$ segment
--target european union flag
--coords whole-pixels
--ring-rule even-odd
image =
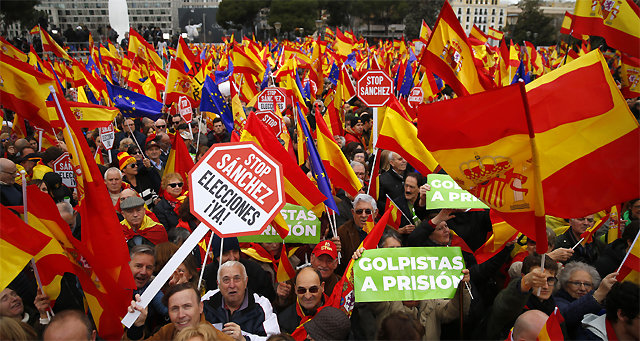
[[[215,83],[217,85],[226,81],[227,81],[233,72],[234,67],[232,62],[230,58],[228,64],[228,69],[225,71],[214,71]]]
[[[312,172],[321,193],[325,195],[327,198],[324,202],[326,206],[330,208],[339,214],[337,206],[334,200],[329,179],[328,179],[326,171],[323,165],[314,142],[312,138],[308,127],[300,109],[299,103],[296,103],[300,124],[304,134]],[[303,141],[299,141],[300,144]]]
[[[511,83],[511,84],[515,84],[516,83],[520,80],[524,81],[525,84],[529,83],[531,80],[530,74],[526,73],[524,66],[524,64],[521,60],[520,63],[515,75]]]
[[[208,46],[205,46],[201,53],[199,57],[200,60],[204,60],[206,59],[206,55],[208,48]]]
[[[357,64],[356,63],[356,55],[354,51],[347,56],[347,60],[343,63],[346,65],[348,65],[352,66],[353,69],[356,69]]]
[[[88,61],[85,67],[88,72],[91,73],[93,69],[94,70],[95,70],[99,77],[100,76],[101,76],[99,68],[93,59],[92,56],[89,56]]]
[[[329,79],[334,86],[336,85],[339,78],[339,75],[340,71],[336,64],[334,62],[331,69],[329,73]]]
[[[414,85],[413,82],[413,71],[410,63],[408,61],[407,64],[402,82],[400,85],[398,92],[400,96],[402,96],[406,98],[409,94]]]
[[[218,86],[216,85],[211,77],[206,77],[202,91],[202,95],[200,105],[200,111],[216,113],[220,116],[228,132],[231,133],[234,127],[234,121],[231,109],[220,92]]]
[[[261,90],[263,90],[267,87],[268,87],[269,76],[271,75],[271,69],[270,64],[271,63],[267,62],[266,70],[260,87],[261,87]]]
[[[144,95],[116,86],[107,81],[106,80],[107,89],[115,107],[120,110],[124,117],[147,117],[155,121],[156,120],[162,117],[162,103]]]
[[[296,73],[295,82],[301,94],[305,99],[305,100],[309,100],[309,98],[308,94],[305,93],[304,88],[302,85],[301,81],[297,72]]]

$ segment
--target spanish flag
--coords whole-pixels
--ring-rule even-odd
[[[315,117],[316,123],[317,147],[319,155],[334,188],[340,188],[349,194],[354,197],[358,194],[358,191],[362,188],[362,184],[360,180],[356,175],[346,158],[333,138],[320,112],[316,109]]]
[[[489,37],[483,32],[474,24],[473,25],[472,29],[469,34],[469,38],[474,38],[478,40],[478,41],[482,43],[486,43],[487,42]]]
[[[128,58],[133,61],[137,55],[139,61],[146,64],[150,62],[158,69],[163,69],[163,65],[161,57],[157,53],[151,44],[150,44],[137,32],[131,26],[129,33]]]
[[[551,341],[564,340],[564,336],[560,325],[564,320],[559,311],[557,306],[548,318],[543,327],[539,333],[536,340],[539,341]]]
[[[53,38],[44,30],[40,29],[39,31],[41,36],[42,47],[44,52],[51,52],[58,57],[70,61],[72,60],[65,50],[57,44]]]
[[[26,54],[15,47],[10,43],[3,37],[0,37],[0,51],[5,54],[5,55],[13,58],[23,62],[27,62],[28,58]]]
[[[165,104],[178,103],[180,96],[186,96],[193,107],[198,107],[200,102],[195,100],[191,78],[185,73],[183,64],[177,60],[171,60],[167,80],[167,86],[164,101]]]
[[[51,238],[28,225],[18,216],[4,206],[0,206],[0,215],[2,218],[0,221],[0,253],[2,256],[0,259],[0,271],[3,275],[0,279],[0,289],[4,290],[23,269],[35,255],[36,255],[50,242]],[[28,235],[28,239],[24,237]]]
[[[493,87],[490,80],[478,71],[474,63],[474,57],[467,38],[450,4],[445,1],[441,10],[432,36],[420,61],[420,64],[441,77],[448,84],[449,84],[458,95],[466,95],[481,92]]]
[[[600,36],[604,38],[609,46],[613,47],[634,57],[640,58],[640,20],[640,8],[631,0],[607,1],[577,0],[575,5],[573,21],[571,26],[574,35],[579,34]]]
[[[71,112],[75,117],[80,127],[92,130],[101,127],[105,127],[112,123],[115,117],[120,112],[117,108],[85,103],[67,101],[70,108]],[[47,108],[51,124],[55,128],[63,129],[64,125],[63,121],[58,116],[54,101],[47,101]]]
[[[404,158],[418,171],[424,175],[429,174],[437,170],[438,166],[438,162],[418,137],[418,129],[409,121],[405,117],[407,116],[399,102],[394,97],[390,102],[385,112],[384,119],[380,129],[376,147],[393,151],[399,154]]]
[[[0,102],[4,107],[20,114],[21,116],[37,126],[45,128],[49,126],[49,116],[47,110],[45,100],[50,95],[49,86],[54,86],[55,82],[53,79],[34,69],[30,64],[14,59],[3,54],[0,54],[0,73],[2,76],[2,83],[0,87]]]
[[[188,150],[184,141],[180,135],[176,133],[171,137],[172,144],[165,168],[165,174],[174,173],[180,174],[184,180],[186,190],[188,182],[188,174],[195,164]]]
[[[321,216],[324,209],[322,203],[326,198],[299,167],[296,162],[278,141],[271,130],[267,127],[253,114],[249,114],[246,122],[245,127],[240,139],[242,141],[254,141],[263,149],[283,165],[283,177],[285,188],[286,202],[302,206],[313,211],[317,216]]]
[[[625,98],[634,98],[640,96],[640,58],[633,57],[626,54],[622,54],[621,61],[621,65],[620,74],[622,86],[621,91]]]
[[[503,250],[507,243],[515,238],[519,232],[512,227],[497,214],[495,210],[490,210],[490,217],[493,231],[492,234],[486,242],[474,252],[474,255],[478,264],[481,264]]]
[[[494,27],[489,27],[488,38],[496,40],[502,40],[504,36],[504,33],[500,31],[493,28]]]
[[[391,211],[388,224],[397,230],[401,227],[402,217],[402,213],[401,211],[393,201],[390,197],[387,196],[387,198],[385,208],[385,212],[390,211]],[[413,224],[413,221],[408,223]]]
[[[281,254],[279,259],[277,268],[276,273],[276,278],[277,282],[285,282],[295,277],[296,276],[296,272],[289,260],[287,254],[285,246],[283,242],[281,249]]]
[[[29,226],[50,237],[50,242],[35,258],[45,292],[52,298],[56,297],[60,290],[59,280],[66,271],[75,274],[78,278],[99,334],[102,339],[113,339],[121,337],[123,330],[119,320],[125,315],[127,304],[130,300],[132,292],[135,287],[130,269],[126,262],[117,268],[106,266],[110,261],[128,258],[125,245],[120,238],[119,244],[111,244],[102,239],[98,242],[103,244],[99,249],[108,252],[102,253],[96,253],[87,239],[92,239],[92,228],[83,229],[82,241],[75,239],[71,234],[68,224],[62,220],[52,198],[31,185],[28,189],[28,206],[33,208],[28,215]],[[90,227],[83,218],[83,227]],[[95,227],[106,229],[104,224]],[[120,283],[114,278],[121,278]],[[91,212],[97,217],[101,216]]]
[[[422,20],[421,27],[419,35],[419,40],[425,44],[427,44],[430,37],[432,33],[432,31],[424,20],[423,18]]]
[[[623,261],[618,270],[619,275],[617,277],[618,282],[626,281],[630,281],[636,284],[640,284],[640,243],[638,243],[638,235],[636,235],[633,243],[629,249]]]

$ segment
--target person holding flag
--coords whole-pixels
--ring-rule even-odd
[[[594,265],[604,246],[597,238],[593,238],[593,240],[585,245],[582,245],[581,235],[594,226],[594,218],[592,214],[584,217],[569,219],[569,227],[566,232],[558,236],[556,243],[556,248],[566,248],[573,249],[574,251],[573,255],[567,260],[563,262],[565,264],[574,261],[580,261],[590,265]]]

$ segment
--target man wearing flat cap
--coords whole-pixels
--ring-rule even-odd
[[[168,235],[163,225],[155,221],[146,215],[145,204],[144,200],[137,196],[130,196],[121,201],[120,206],[124,218],[121,222],[122,227],[125,238],[130,248],[135,245],[143,244],[150,244],[154,245],[168,241]]]

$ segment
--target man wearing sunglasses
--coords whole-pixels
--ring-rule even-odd
[[[282,332],[291,333],[302,323],[307,321],[315,316],[317,309],[324,305],[327,297],[324,292],[324,283],[321,278],[320,272],[311,267],[305,267],[299,271],[295,278],[295,291],[297,298],[296,302],[285,309],[278,315],[278,321]]]
[[[165,120],[163,119],[159,119],[155,121],[155,126],[156,134],[160,133],[158,132],[167,133],[167,124]]]
[[[374,198],[366,194],[358,194],[353,201],[353,218],[338,228],[338,234],[341,245],[341,260],[338,269],[338,275],[343,273],[350,258],[364,239],[367,234],[363,229],[366,225],[368,220],[373,220],[377,213],[377,206]]]

